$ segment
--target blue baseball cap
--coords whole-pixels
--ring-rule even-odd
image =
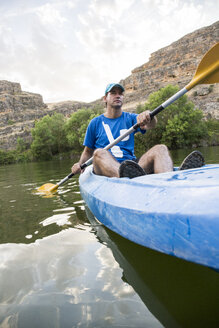
[[[124,92],[125,91],[124,87],[120,84],[116,83],[111,83],[109,84],[108,84],[105,91],[105,95],[112,90],[113,87],[118,87],[119,88]]]

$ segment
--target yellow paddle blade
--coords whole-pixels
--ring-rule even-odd
[[[42,187],[37,188],[38,191],[44,193],[50,193],[56,191],[58,187],[59,186],[51,183],[48,183],[41,186]]]
[[[219,42],[213,46],[204,56],[198,66],[195,74],[192,80],[185,88],[189,90],[198,84],[207,84],[218,83],[219,81]]]

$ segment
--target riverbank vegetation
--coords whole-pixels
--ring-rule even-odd
[[[136,134],[136,142],[137,146],[136,151],[139,156],[142,152],[156,144],[162,143],[167,145],[169,149],[180,149],[195,146],[195,147],[203,145],[203,143],[207,143],[211,134],[211,126],[203,118],[203,112],[195,107],[195,105],[191,102],[185,94],[164,110],[159,113],[158,122],[155,129],[147,131],[146,135]],[[163,88],[158,91],[151,94],[148,99],[147,103],[138,106],[136,112],[139,113],[146,110],[150,110],[151,111],[168,99],[180,89],[176,86],[170,85],[164,88]]]
[[[31,130],[32,138],[32,144],[27,144],[22,138],[18,138],[16,150],[6,151],[0,150],[0,164],[7,164],[19,162],[43,160],[50,160],[57,156],[61,156],[67,152],[69,157],[72,154],[76,155],[80,154],[83,148],[83,142],[87,126],[92,118],[101,114],[102,111],[100,107],[89,109],[81,109],[72,114],[70,118],[66,118],[61,113],[56,113],[51,116],[47,115],[35,123],[35,127]],[[191,147],[219,145],[219,121],[214,119],[205,120],[202,111],[195,108],[194,104],[185,95],[158,114],[158,123],[155,129],[147,131],[146,136],[139,133],[135,135],[135,147],[136,155],[139,156],[155,144],[164,143],[171,149],[177,149]],[[136,112],[139,113],[145,110],[151,111],[162,103],[178,91],[178,87],[170,85],[150,95],[146,103],[137,107]]]

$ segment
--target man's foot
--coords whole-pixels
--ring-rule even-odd
[[[204,158],[201,152],[197,151],[193,151],[185,158],[179,168],[179,170],[183,170],[195,168],[202,167],[205,163]]]
[[[147,174],[146,173],[142,167],[135,162],[131,160],[124,160],[126,161],[122,162],[119,168],[119,174],[120,178],[123,177],[134,178],[140,176]]]

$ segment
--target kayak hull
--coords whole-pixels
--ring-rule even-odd
[[[214,268],[219,269],[219,181],[219,165],[207,165],[201,168],[182,171],[176,171],[160,174],[143,176],[133,179],[121,178],[109,178],[92,174],[92,166],[86,169],[79,179],[81,195],[89,208],[99,221],[111,230],[128,239],[143,246],[190,261]]]

